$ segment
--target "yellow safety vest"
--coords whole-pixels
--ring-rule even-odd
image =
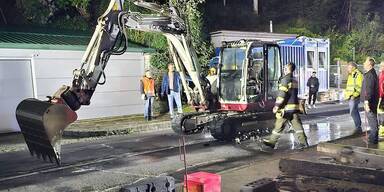
[[[359,97],[361,92],[363,77],[362,73],[357,69],[354,69],[348,76],[346,88],[344,92],[344,95],[346,99],[348,99],[352,96],[355,97]]]

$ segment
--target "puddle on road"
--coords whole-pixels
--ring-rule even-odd
[[[351,122],[341,122],[331,121],[327,120],[327,121],[304,123],[303,126],[305,132],[307,136],[309,145],[315,145],[321,142],[325,142],[330,141],[351,135],[354,131],[353,126]],[[294,149],[298,147],[299,143],[297,137],[292,127],[287,126],[278,142],[276,146],[279,149]],[[255,150],[260,149],[261,141],[260,139],[258,140],[251,140],[245,141],[240,144],[241,146],[246,148]]]
[[[352,134],[354,130],[350,127],[346,128],[342,128],[341,124],[336,124],[328,122],[319,122],[317,123],[303,124],[303,127],[308,139],[308,143],[311,145],[315,145],[321,142],[325,142],[333,140],[350,135]]]
[[[308,123],[302,124],[307,137],[309,145],[315,145],[319,143],[324,142],[330,141],[351,135],[355,130],[347,123],[343,122],[343,124],[339,123],[333,123],[329,121],[319,122]],[[299,144],[298,140],[294,131],[288,133],[283,135],[280,139],[278,145],[279,148],[283,148],[296,149]],[[291,129],[293,128],[288,128]]]

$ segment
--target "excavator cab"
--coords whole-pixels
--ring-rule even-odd
[[[221,50],[220,59],[218,85],[218,92],[220,107],[221,110],[244,112],[263,111],[272,109],[277,92],[278,86],[278,81],[282,73],[282,66],[280,58],[280,51],[278,45],[273,43],[258,41],[250,41],[240,40],[242,41],[230,42],[225,42]]]

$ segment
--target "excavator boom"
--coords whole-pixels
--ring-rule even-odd
[[[59,166],[61,161],[60,154],[60,142],[63,131],[68,125],[77,119],[76,111],[83,105],[89,105],[92,96],[97,86],[105,83],[106,77],[104,71],[110,56],[123,54],[128,46],[127,41],[127,37],[128,29],[150,32],[158,32],[164,34],[167,39],[172,57],[181,76],[183,86],[189,102],[199,106],[205,106],[205,93],[202,87],[199,67],[194,51],[190,47],[185,25],[183,21],[178,15],[177,10],[171,6],[165,8],[156,4],[139,1],[133,2],[138,6],[149,9],[158,13],[158,15],[145,15],[135,12],[127,12],[123,10],[123,0],[111,0],[107,10],[98,19],[98,23],[81,61],[81,67],[73,71],[73,80],[71,86],[64,85],[45,101],[43,101],[33,98],[23,100],[18,106],[16,110],[16,118],[31,154],[46,160],[55,161]],[[186,80],[188,75],[191,78],[195,86],[195,90],[189,88]]]

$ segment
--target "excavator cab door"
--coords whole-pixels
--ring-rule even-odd
[[[248,55],[249,62],[247,67],[246,92],[247,101],[249,106],[248,109],[254,111],[271,111],[274,105],[277,93],[278,87],[278,81],[281,76],[282,72],[282,67],[280,59],[280,54],[279,47],[274,44],[261,44],[259,43],[254,46],[249,47],[249,57]]]
[[[264,53],[265,59],[264,66],[266,70],[264,72],[264,80],[265,84],[264,95],[264,99],[265,109],[269,111],[270,109],[271,111],[273,107],[277,96],[279,80],[283,73],[282,72],[282,66],[279,47],[275,44],[266,44],[264,47],[265,55]]]

